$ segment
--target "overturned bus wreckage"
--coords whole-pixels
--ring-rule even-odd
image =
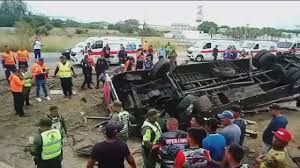
[[[300,57],[294,56],[277,57],[265,51],[261,51],[252,59],[231,60],[211,62],[205,62],[197,64],[180,65],[173,68],[167,60],[160,60],[151,71],[135,71],[123,73],[112,77],[113,92],[117,95],[118,99],[122,101],[125,109],[136,117],[137,125],[141,126],[147,110],[151,108],[155,108],[161,111],[161,115],[166,117],[170,116],[178,118],[184,130],[189,124],[190,115],[199,114],[205,117],[210,117],[227,109],[233,104],[237,104],[241,106],[243,110],[252,109],[263,105],[275,100],[289,96],[299,92],[300,82],[300,66],[296,63],[300,61]]]

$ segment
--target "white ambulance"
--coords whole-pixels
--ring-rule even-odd
[[[300,41],[279,41],[277,44],[276,55],[283,55],[296,54],[300,54]]]
[[[241,56],[245,56],[246,57],[250,55],[252,52],[252,55],[254,55],[258,52],[262,50],[267,50],[274,54],[276,54],[277,43],[276,42],[266,41],[244,41],[241,47]]]
[[[110,56],[109,60],[110,64],[118,64],[119,62],[118,53],[121,47],[121,45],[123,45],[129,57],[130,56],[136,56],[136,54],[138,47],[142,44],[141,39],[137,38],[125,37],[102,37],[98,38],[95,38],[90,42],[90,46],[89,50],[91,51],[91,55],[93,56],[95,62],[99,57],[103,56],[103,48],[108,44],[110,48]],[[83,54],[79,54],[75,56],[73,58],[75,64],[80,64],[80,63],[83,58]]]
[[[218,50],[218,55],[217,59],[223,59],[223,55],[226,49],[230,46],[235,46],[235,48],[239,48],[239,44],[237,41],[221,40],[202,40],[197,42],[186,50],[187,54],[187,56],[190,60],[194,60],[199,62],[202,61],[213,60],[214,58],[212,54],[213,54],[213,49],[216,45]]]

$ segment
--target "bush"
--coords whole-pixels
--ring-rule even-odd
[[[80,29],[75,29],[75,34],[83,34],[84,31]]]

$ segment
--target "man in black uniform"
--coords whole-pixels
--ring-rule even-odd
[[[187,133],[178,129],[178,120],[175,118],[168,118],[166,124],[167,132],[163,133],[159,142],[160,148],[159,153],[161,157],[162,161],[161,164],[161,168],[173,168],[174,164],[177,154],[179,151],[184,149],[187,145]]]
[[[84,77],[84,81],[81,87],[81,89],[84,89],[85,85],[86,83],[88,87],[90,89],[92,89],[92,87],[90,86],[92,78],[92,66],[88,61],[88,55],[85,55],[85,56],[81,63]]]
[[[95,65],[96,76],[97,78],[97,83],[96,87],[98,90],[99,86],[99,85],[100,80],[103,84],[105,81],[105,71],[109,68],[109,64],[108,64],[107,60],[102,57],[99,57]]]
[[[212,52],[214,52],[212,54],[214,58],[214,62],[215,61],[217,60],[218,52],[217,46],[214,47]]]

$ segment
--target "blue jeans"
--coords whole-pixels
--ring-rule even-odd
[[[48,96],[47,89],[46,84],[47,86],[46,80],[36,80],[36,97],[40,97],[40,87],[42,87],[44,94],[45,98],[46,97]]]
[[[34,49],[35,60],[36,59],[42,58],[41,57],[41,53],[40,49]]]

